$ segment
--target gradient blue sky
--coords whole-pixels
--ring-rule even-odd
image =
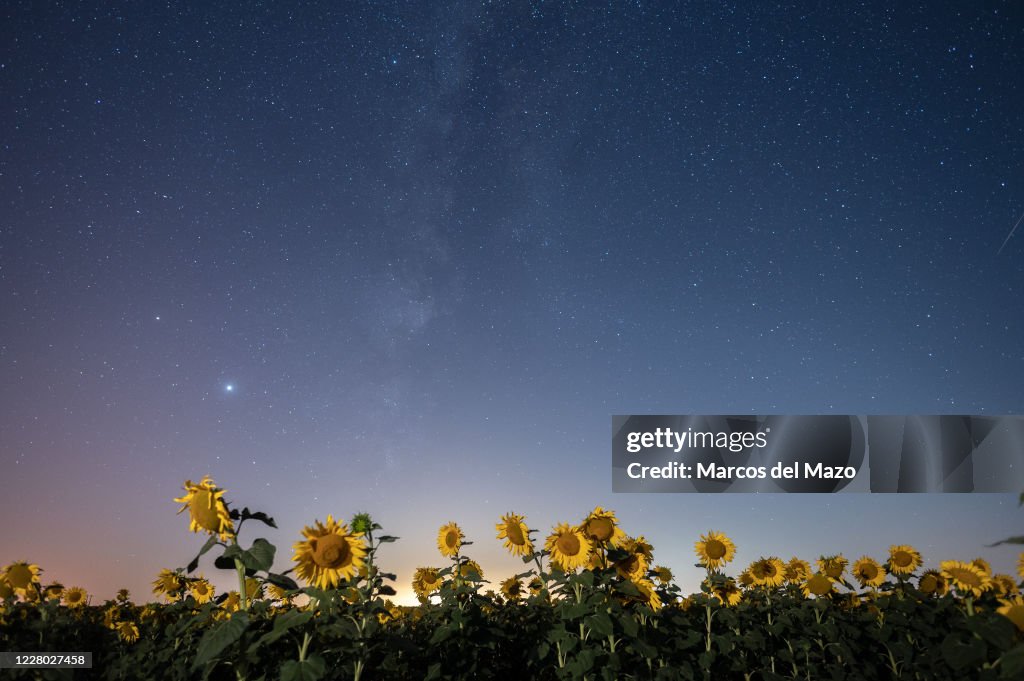
[[[1013,571],[1016,552],[983,545],[1019,531],[1024,519],[1014,495],[612,495],[609,416],[616,413],[1011,414],[1024,412],[1024,231],[999,248],[1024,208],[1023,11],[1019,3],[861,3],[856,5],[720,3],[401,2],[180,4],[13,2],[0,9],[0,465],[0,564],[26,559],[45,568],[44,579],[83,586],[100,600],[127,586],[141,602],[160,568],[185,565],[203,542],[174,511],[183,480],[211,474],[232,501],[274,515],[281,530],[261,533],[279,546],[283,570],[304,524],[366,510],[401,540],[381,553],[406,601],[414,567],[444,564],[434,544],[438,526],[454,519],[475,543],[471,550],[493,582],[522,568],[495,540],[494,524],[505,511],[521,512],[542,534],[601,505],[617,511],[627,532],[644,534],[688,590],[698,587],[692,545],[709,528],[727,532],[738,544],[737,570],[759,556],[884,555],[890,543],[913,543],[932,567],[941,559],[987,557],[999,571]]]

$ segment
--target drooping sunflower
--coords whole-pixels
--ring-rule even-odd
[[[483,571],[479,564],[473,560],[466,560],[461,563],[457,571],[458,575],[463,579],[474,581],[483,581]]]
[[[121,588],[116,595],[114,599],[122,603],[128,603],[130,600],[130,593],[128,589]]]
[[[993,590],[997,596],[1011,596],[1019,594],[1019,588],[1012,576],[1004,574],[994,574],[991,578]]]
[[[413,589],[418,597],[425,599],[440,588],[442,582],[439,576],[439,570],[431,567],[419,567],[414,573],[412,584]]]
[[[88,598],[87,593],[82,587],[70,587],[63,592],[63,601],[65,605],[70,608],[79,608],[85,606]]]
[[[940,574],[946,579],[948,583],[964,596],[970,595],[976,598],[981,596],[982,592],[987,590],[990,585],[990,578],[975,564],[952,560],[940,562]]]
[[[813,596],[818,597],[823,597],[829,594],[833,591],[834,583],[830,577],[821,573],[816,573],[808,578],[801,586],[801,590],[806,598]]]
[[[922,557],[920,553],[911,546],[907,545],[890,545],[889,570],[895,575],[908,575],[913,573],[922,563]]]
[[[1000,599],[1002,606],[997,609],[998,613],[1006,617],[1017,627],[1019,631],[1024,632],[1024,599],[1019,596],[1015,596],[1008,599]]]
[[[983,572],[985,576],[990,577],[993,575],[992,569],[989,563],[984,558],[978,557],[971,561],[972,564]]]
[[[947,582],[940,572],[933,570],[926,570],[921,576],[918,581],[918,588],[923,594],[940,596],[944,595],[948,590]]]
[[[17,593],[24,596],[33,585],[38,588],[40,581],[39,577],[42,571],[37,565],[22,561],[10,563],[6,568],[3,577],[9,586]]]
[[[701,540],[695,543],[695,549],[699,562],[708,569],[716,569],[723,566],[735,558],[735,544],[725,535],[711,530],[705,535],[701,535]]]
[[[785,578],[785,565],[780,558],[773,557],[762,558],[752,563],[748,569],[753,580],[756,585],[768,588],[775,588],[781,586]]]
[[[616,548],[626,554],[614,563],[614,567],[621,578],[635,580],[645,578],[653,553],[653,549],[643,536],[634,538],[623,535]]]
[[[209,602],[214,597],[214,590],[211,584],[204,578],[200,577],[190,582],[188,587],[190,591],[197,603],[201,604]]]
[[[812,574],[811,565],[806,561],[796,557],[792,557],[786,565],[785,574],[786,582],[790,584],[798,584],[807,580]]]
[[[457,556],[460,549],[465,538],[463,532],[455,522],[449,522],[441,527],[438,532],[437,545],[442,555],[446,557],[453,558]]]
[[[852,569],[852,573],[855,579],[863,586],[874,588],[880,586],[884,582],[886,575],[884,568],[878,562],[872,558],[867,556],[863,556],[856,560]]]
[[[723,581],[718,582],[712,585],[711,589],[713,594],[726,606],[736,606],[741,602],[743,595],[741,589],[731,577]]]
[[[739,585],[743,588],[748,588],[752,587],[756,583],[750,572],[749,567],[740,572],[737,578]]]
[[[590,539],[583,533],[579,527],[573,527],[566,523],[559,523],[547,538],[545,546],[550,553],[550,560],[567,572],[573,571],[580,567],[587,565],[592,545]]]
[[[521,581],[513,576],[508,578],[501,583],[500,591],[508,602],[518,601],[524,594],[524,589]]]
[[[580,526],[584,535],[594,543],[617,546],[626,536],[619,526],[617,518],[614,512],[598,506],[584,519]]]
[[[135,623],[128,621],[124,621],[117,623],[116,627],[119,637],[127,643],[133,643],[138,640],[140,634],[137,626]]]
[[[246,595],[248,600],[253,601],[262,599],[263,595],[263,585],[261,581],[253,577],[246,577],[245,580]]]
[[[640,593],[639,601],[649,606],[653,610],[659,610],[662,606],[662,601],[653,583],[647,579],[635,579],[630,581]]]
[[[190,515],[190,531],[196,532],[205,531],[212,535],[219,535],[220,541],[227,541],[234,533],[233,523],[230,517],[228,508],[222,497],[226,492],[217,487],[209,476],[205,476],[198,484],[187,479],[183,486],[187,494],[173,501],[184,504],[178,513],[188,510]]]
[[[111,605],[105,609],[103,621],[106,628],[112,629],[116,629],[118,621],[120,621],[121,609],[118,605]]]
[[[659,582],[662,585],[668,585],[673,580],[674,576],[672,572],[668,567],[662,566],[655,566],[652,571],[654,576]]]
[[[367,547],[362,535],[350,533],[346,524],[336,522],[332,515],[328,515],[325,524],[315,520],[315,526],[308,526],[303,530],[304,540],[296,542],[293,546],[295,552],[291,560],[298,562],[296,574],[308,583],[322,589],[336,588],[342,580],[350,579],[364,566]]]
[[[240,610],[241,606],[241,599],[238,591],[229,591],[226,598],[220,603],[220,608],[225,612],[236,612]]]
[[[843,574],[848,566],[848,560],[840,554],[832,556],[823,556],[818,559],[817,563],[820,573],[836,582],[841,582],[843,578]]]
[[[64,589],[63,585],[59,583],[51,583],[43,589],[43,599],[59,601],[62,597]]]
[[[524,522],[525,517],[510,512],[502,516],[501,523],[496,524],[497,538],[505,540],[505,547],[515,556],[527,556],[533,552],[533,545],[529,535],[529,529]]]
[[[539,595],[544,589],[544,585],[542,581],[539,577],[535,576],[530,581],[527,586],[530,592],[533,596]]]
[[[169,600],[173,600],[182,592],[184,587],[180,576],[175,572],[168,569],[163,569],[153,583],[153,591],[154,595],[163,595]]]

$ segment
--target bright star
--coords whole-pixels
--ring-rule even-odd
[[[225,387],[226,392],[230,392],[229,393],[234,391],[234,385],[232,384],[227,384]]]

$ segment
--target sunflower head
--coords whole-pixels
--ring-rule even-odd
[[[533,545],[529,535],[529,529],[524,521],[525,517],[510,512],[502,516],[502,522],[496,524],[497,538],[505,540],[505,546],[514,556],[526,556],[533,553]]]
[[[181,594],[184,588],[184,585],[179,574],[168,569],[163,569],[153,583],[153,590],[154,595],[163,595],[169,600],[173,600]]]
[[[724,534],[712,531],[701,536],[701,540],[695,543],[695,549],[699,562],[708,569],[716,569],[723,566],[735,557],[735,544]]]
[[[661,585],[668,585],[673,580],[674,576],[672,572],[668,567],[662,566],[657,566],[653,568],[653,575]]]
[[[328,515],[325,523],[316,520],[313,526],[306,526],[302,533],[305,538],[293,544],[294,553],[292,560],[298,562],[297,575],[308,583],[322,589],[336,588],[342,580],[352,579],[364,565],[368,546],[361,535],[351,533],[346,525],[335,521],[332,515]]]
[[[521,581],[514,576],[502,581],[500,589],[502,594],[508,602],[512,602],[517,601],[523,597],[525,591]]]
[[[464,534],[457,524],[453,521],[441,526],[438,533],[437,544],[442,555],[449,558],[453,558],[457,556],[465,538]]]
[[[657,610],[661,608],[663,604],[653,582],[647,579],[634,579],[629,582],[639,591],[640,595],[637,601],[641,603],[645,604],[653,610]]]
[[[752,563],[748,569],[750,575],[755,585],[772,589],[781,586],[785,578],[785,565],[778,557],[772,557],[762,558]]]
[[[527,587],[531,595],[536,596],[542,593],[544,586],[543,582],[539,577],[535,576],[528,583]]]
[[[440,588],[442,582],[439,576],[439,570],[431,567],[420,567],[415,571],[412,583],[413,589],[417,596],[422,599],[426,599]]]
[[[947,581],[950,586],[954,588],[963,596],[971,596],[976,598],[991,587],[991,579],[984,571],[973,562],[969,563],[958,561],[942,561],[940,565],[940,573]]]
[[[840,554],[830,556],[823,556],[819,558],[817,562],[820,573],[832,580],[836,582],[842,581],[843,575],[848,564],[848,560]]]
[[[214,590],[210,583],[201,576],[189,583],[189,590],[197,603],[201,604],[209,602],[214,597]]]
[[[83,588],[77,587],[70,587],[63,592],[63,600],[65,605],[70,608],[80,608],[85,606],[88,598],[87,593]]]
[[[889,571],[893,574],[899,576],[912,574],[922,563],[922,558],[920,553],[910,545],[892,545],[890,548],[890,556],[888,561]]]
[[[1007,599],[1001,599],[1002,606],[997,609],[997,612],[1011,621],[1017,628],[1020,632],[1024,632],[1024,600],[1019,596],[1015,596]]]
[[[617,546],[619,542],[625,538],[625,534],[619,527],[615,513],[597,506],[580,525],[581,530],[588,539],[597,544],[605,544]]]
[[[862,586],[875,588],[879,586],[884,582],[886,575],[884,568],[875,560],[867,556],[863,556],[853,563],[852,573],[854,577]]]
[[[997,596],[1011,596],[1019,594],[1019,587],[1010,575],[1002,574],[995,574],[991,577],[992,589]]]
[[[743,593],[733,578],[729,577],[727,579],[713,583],[710,588],[713,595],[717,597],[724,606],[736,606],[742,601]]]
[[[199,483],[193,483],[190,479],[184,483],[185,495],[173,501],[184,504],[178,513],[188,510],[190,515],[190,530],[194,532],[205,531],[212,535],[219,535],[220,541],[226,541],[234,534],[234,527],[226,504],[223,499],[225,491],[216,487],[209,476],[205,476]]]
[[[130,594],[129,590],[121,588],[117,593],[114,599],[122,603],[128,603],[130,600]]]
[[[918,589],[924,594],[928,595],[943,596],[948,590],[948,586],[945,579],[938,570],[926,570],[921,576],[918,581]]]
[[[128,621],[123,621],[116,624],[116,629],[120,638],[127,643],[133,643],[139,639],[139,629],[135,623]]]
[[[457,571],[458,576],[464,580],[475,581],[483,581],[483,571],[479,564],[473,560],[465,560],[460,565]]]
[[[545,548],[550,552],[550,559],[552,564],[556,565],[566,572],[570,572],[587,565],[592,547],[590,539],[583,533],[579,527],[573,527],[566,523],[560,523],[553,530],[546,540]]]
[[[652,548],[642,536],[635,539],[624,535],[617,546],[618,552],[611,554],[620,556],[614,563],[614,567],[621,578],[631,580],[643,579],[647,572],[652,553]]]
[[[64,589],[63,585],[55,582],[48,585],[43,589],[43,598],[46,600],[52,600],[59,601],[62,597]]]
[[[811,565],[807,562],[794,556],[786,565],[785,572],[785,579],[788,584],[798,584],[807,580],[812,574]]]
[[[38,566],[24,561],[21,561],[12,563],[6,567],[3,578],[14,591],[24,596],[32,586],[38,587],[40,582],[39,577],[42,571]]]
[[[833,591],[834,584],[832,578],[819,572],[809,577],[801,586],[801,590],[806,598],[813,596],[818,597],[823,597],[829,594]]]
[[[361,512],[354,515],[351,521],[351,529],[354,534],[367,534],[373,529],[380,529],[378,528],[374,528],[374,522],[369,513]]]
[[[0,602],[4,601],[14,595],[14,590],[4,578],[0,574]],[[2,603],[0,603],[0,607],[2,607]]]

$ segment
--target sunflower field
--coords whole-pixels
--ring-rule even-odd
[[[264,538],[241,544],[241,529],[248,522],[277,526],[267,514],[231,507],[209,477],[185,483],[179,512],[187,512],[191,530],[209,535],[198,555],[184,568],[162,570],[152,584],[157,602],[135,604],[125,590],[106,603],[93,605],[84,589],[42,582],[42,569],[29,562],[10,562],[0,574],[0,651],[91,651],[92,669],[4,669],[4,679],[221,679],[262,681],[420,679],[1024,679],[1024,552],[1016,576],[994,574],[985,559],[941,561],[938,569],[925,569],[921,554],[910,545],[894,545],[884,557],[821,556],[813,561],[764,556],[742,569],[731,569],[737,548],[725,533],[709,531],[694,544],[696,560],[707,573],[698,593],[682,594],[669,568],[653,563],[654,547],[641,535],[627,535],[613,511],[597,507],[576,524],[558,522],[541,543],[522,515],[507,513],[496,523],[496,539],[523,562],[523,571],[492,586],[468,551],[472,545],[455,521],[439,527],[437,545],[441,561],[416,569],[412,584],[419,606],[394,606],[394,578],[379,561],[385,545],[397,540],[363,512],[344,523],[330,516],[305,528],[293,546],[292,568],[281,574],[272,571],[277,548]],[[215,566],[237,575],[237,590],[219,594],[197,570],[202,555],[213,552]]]

